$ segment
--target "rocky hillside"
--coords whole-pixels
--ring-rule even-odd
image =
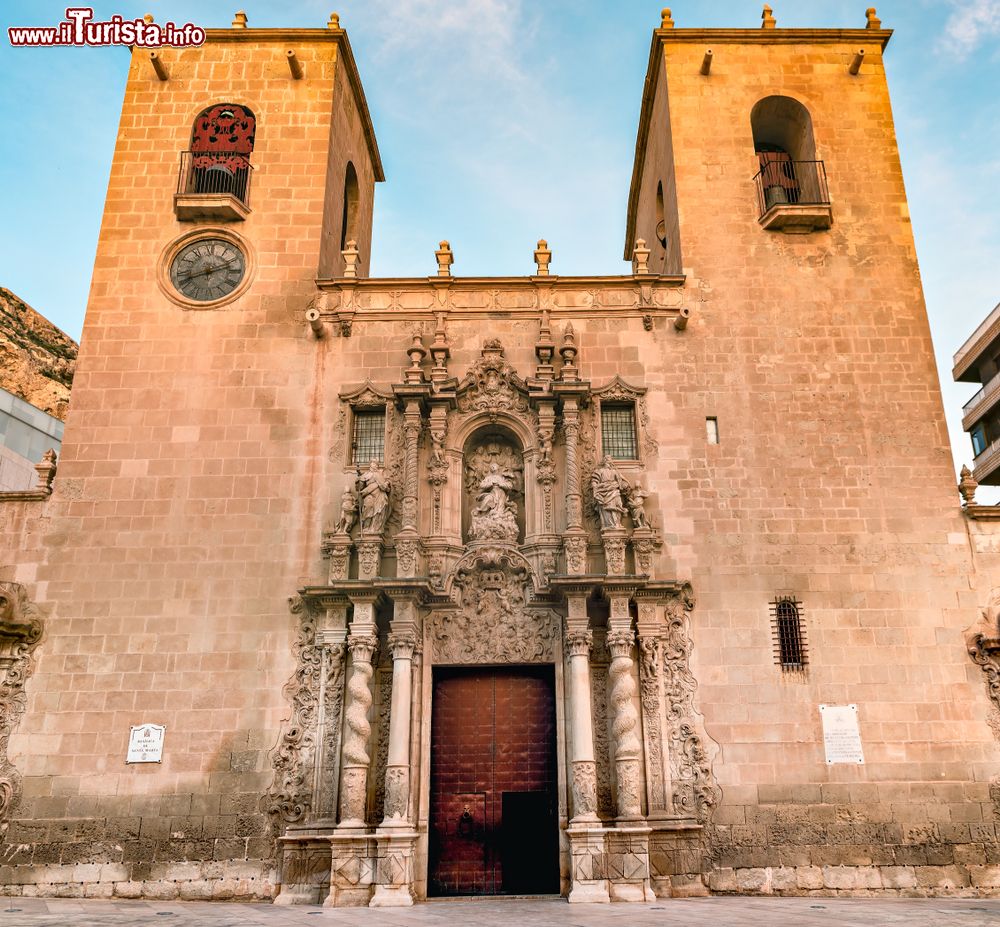
[[[60,420],[65,420],[78,350],[78,344],[7,289],[0,286],[0,386]]]

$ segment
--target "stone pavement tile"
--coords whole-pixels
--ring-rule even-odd
[[[30,898],[0,899],[0,927],[177,927],[442,927],[446,925],[485,927],[658,927],[877,927],[905,924],[911,927],[1000,927],[1000,899],[898,899],[772,898],[728,896],[702,899],[666,900],[644,905],[569,905],[562,899],[434,901],[407,909],[323,908],[316,906],[280,907],[264,904],[42,899]]]

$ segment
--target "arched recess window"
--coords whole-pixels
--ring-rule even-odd
[[[667,238],[666,233],[663,188],[662,181],[658,183],[656,198],[656,227],[655,231],[657,239],[661,247],[665,250],[667,246]]]
[[[817,161],[811,115],[803,105],[790,97],[776,95],[767,97],[757,102],[750,113],[755,151],[758,157],[765,209],[778,204],[827,203],[825,177],[821,162]]]
[[[239,104],[221,103],[204,109],[194,121],[191,139],[191,191],[197,193],[230,193],[246,203],[249,184],[250,162],[255,136],[255,116],[249,108]]]
[[[357,175],[353,163],[349,161],[346,166],[344,187],[341,244],[339,248],[343,251],[347,246],[347,242],[357,240],[357,227],[359,203],[359,188]]]

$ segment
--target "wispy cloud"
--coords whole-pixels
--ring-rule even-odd
[[[1000,34],[1000,0],[965,0],[954,4],[955,7],[945,25],[944,44],[948,49],[961,55],[966,55],[976,48],[983,40]]]

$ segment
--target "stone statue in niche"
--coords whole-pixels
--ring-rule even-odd
[[[389,513],[389,495],[391,486],[384,470],[376,460],[372,460],[367,471],[359,476],[358,481],[361,515],[361,535],[382,535]]]
[[[611,458],[605,456],[601,463],[593,472],[591,479],[591,489],[602,529],[619,529],[622,525],[622,518],[626,511],[624,502],[623,493],[628,493],[632,488],[618,472]]]
[[[357,519],[358,511],[358,500],[356,490],[353,485],[348,485],[344,490],[341,497],[341,507],[338,521],[334,529],[335,533],[349,534]]]
[[[514,489],[514,474],[509,471],[502,471],[499,464],[495,461],[489,464],[489,469],[479,484],[479,494],[471,514],[470,539],[475,540],[487,540],[516,541],[519,534],[516,505],[511,501],[510,496]]]
[[[520,453],[506,436],[488,435],[485,441],[467,453],[464,486],[470,519],[468,533],[469,540],[484,541],[516,542],[520,535],[520,527],[518,502],[523,492],[523,463]]]

